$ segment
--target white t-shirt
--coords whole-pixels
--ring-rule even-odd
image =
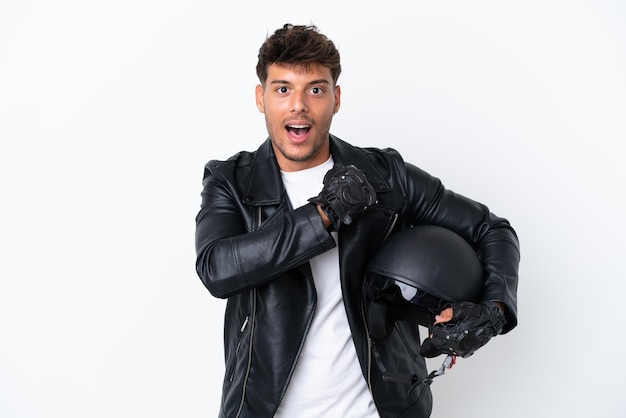
[[[310,262],[317,293],[317,307],[299,359],[286,393],[275,416],[289,418],[311,417],[372,418],[379,416],[377,412],[358,361],[344,306],[340,281],[338,248],[336,247],[314,258]],[[331,158],[323,164],[313,168],[294,172],[282,172],[283,181],[293,207],[296,208],[306,204],[308,199],[319,194],[323,186],[323,178],[327,171],[334,166]],[[333,238],[337,240],[336,232],[332,232]]]

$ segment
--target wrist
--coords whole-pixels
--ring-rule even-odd
[[[321,218],[322,222],[326,229],[329,229],[332,225],[332,223],[330,219],[325,213],[322,209],[320,204],[316,204],[316,207],[319,214]]]

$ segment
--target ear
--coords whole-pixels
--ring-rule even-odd
[[[264,113],[264,103],[263,98],[264,90],[263,86],[259,85],[257,85],[255,90],[256,104],[256,105],[258,109],[261,113]]]
[[[341,101],[340,98],[341,94],[341,90],[340,86],[336,85],[334,89],[335,101],[334,107],[333,114],[336,114],[339,110]]]

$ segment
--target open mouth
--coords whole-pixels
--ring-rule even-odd
[[[309,132],[310,128],[311,128],[310,125],[303,125],[297,124],[299,125],[292,124],[294,125],[286,125],[286,128],[288,132],[294,135],[298,136],[303,135]]]

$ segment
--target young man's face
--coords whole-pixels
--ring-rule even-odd
[[[313,167],[325,162],[330,157],[329,142],[329,132],[333,115],[340,109],[340,87],[334,85],[330,70],[318,64],[312,64],[306,73],[300,66],[283,66],[273,65],[269,66],[265,86],[256,86],[256,103],[260,112],[264,113],[268,131],[279,166],[284,171],[295,171]]]

